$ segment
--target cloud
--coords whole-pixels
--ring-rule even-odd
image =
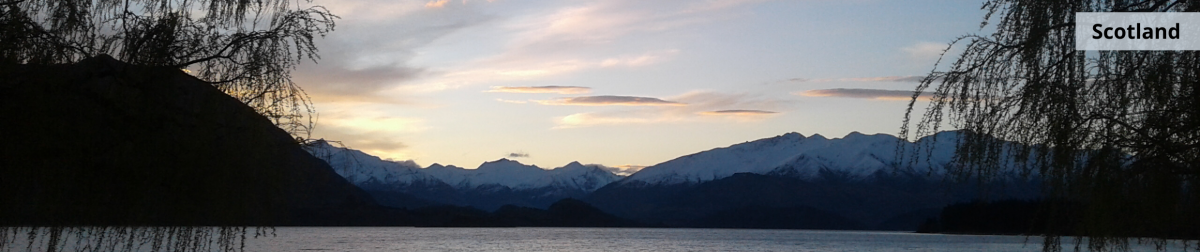
[[[560,51],[556,53],[544,52],[548,49],[532,52],[525,52],[520,49],[514,49],[502,54],[476,60],[457,70],[450,71],[440,79],[456,83],[460,83],[464,86],[474,83],[491,83],[509,81],[522,81],[564,75],[594,69],[624,67],[641,67],[655,64],[668,60],[679,51],[675,49],[653,50],[638,54],[604,55],[590,55],[590,50],[584,47],[579,47]]]
[[[389,110],[387,105],[360,103],[326,103],[322,108],[311,137],[343,142],[346,146],[386,158],[401,160],[409,159],[414,156],[405,141],[413,135],[424,133],[431,128],[423,118],[409,117],[395,114]]]
[[[628,33],[637,26],[638,21],[646,21],[649,12],[633,9],[624,9],[621,2],[616,1],[590,3],[583,6],[574,6],[562,8],[553,13],[522,22],[519,36],[515,39],[516,45],[513,49],[532,52],[540,46],[551,46],[547,49],[557,49],[572,43],[580,45],[591,45],[607,43],[617,37]]]
[[[913,75],[909,76],[894,76],[872,77],[837,78],[812,79],[802,78],[794,78],[777,81],[778,82],[919,82],[927,76]]]
[[[440,8],[444,7],[448,0],[438,0],[434,1],[430,1],[425,4],[424,7],[429,8]]]
[[[365,130],[361,128],[347,128],[341,125],[329,125],[322,123],[314,129],[313,137],[335,141],[340,141],[347,147],[363,151],[380,157],[401,160],[410,159],[412,155],[409,154],[410,149],[408,145],[404,143],[404,137],[397,133],[382,129],[372,130]]]
[[[405,155],[405,151],[409,148],[401,138],[390,135],[387,131],[359,131],[356,129],[346,129],[338,126],[324,125],[320,125],[314,130],[313,137],[335,141],[340,141],[348,147],[377,155],[383,157],[397,159],[404,159]]]
[[[420,133],[430,128],[425,125],[424,119],[414,118],[383,116],[343,115],[342,116],[326,117],[322,117],[318,123],[323,126],[340,128],[351,132],[362,133],[378,132],[383,131],[401,133]]]
[[[444,65],[430,67],[442,74],[427,74],[413,89],[417,92],[430,92],[478,85],[541,79],[597,69],[632,68],[652,66],[672,60],[681,51],[674,47],[636,48],[619,45],[633,37],[663,36],[664,32],[698,24],[715,22],[737,16],[752,14],[746,6],[760,1],[733,0],[693,2],[615,0],[611,1],[555,1],[551,4],[538,4],[532,14],[491,18],[500,22],[486,22],[487,29],[464,36],[485,36],[479,45],[500,53],[483,55],[468,53],[469,58]],[[496,13],[480,7],[468,8],[449,8],[460,7],[455,0],[443,4],[439,1],[418,1],[417,10],[411,15],[425,15],[429,21],[411,21],[416,22],[435,22],[448,18],[433,15],[460,11],[475,10],[480,13]],[[439,11],[419,11],[429,9],[422,4],[445,5]],[[392,29],[377,29],[389,31],[383,34],[400,33]],[[464,3],[463,7],[473,7]],[[398,92],[410,92],[406,89]]]
[[[622,112],[612,112],[602,113],[577,113],[562,117],[556,119],[556,126],[552,129],[563,129],[605,125],[651,124],[655,123],[672,122],[679,122],[682,118],[676,117],[660,117],[650,116],[637,112],[630,113]]]
[[[624,96],[618,96],[607,95],[603,96],[589,96],[562,98],[552,100],[536,101],[545,105],[573,105],[596,106],[607,106],[611,105],[630,106],[683,106],[687,104],[677,102],[664,100],[656,98],[646,97]]]
[[[303,62],[292,72],[294,80],[306,90],[316,102],[329,101],[371,101],[398,100],[394,95],[384,94],[399,88],[420,84],[420,80],[427,77],[435,77],[442,71],[432,69],[428,66],[415,65],[412,60],[418,56],[417,51],[438,39],[459,31],[486,23],[496,17],[484,13],[478,8],[450,8],[439,11],[426,11],[423,2],[374,0],[346,1],[317,0],[313,3],[326,6],[332,12],[346,18],[338,21],[337,30],[325,37],[314,41],[320,50],[318,63]],[[443,1],[428,2],[435,4]]]
[[[418,78],[428,71],[424,69],[401,66],[376,66],[360,69],[351,69],[335,61],[331,64],[319,66],[306,65],[293,72],[294,80],[303,87],[317,101],[371,100],[378,101],[387,99],[378,95],[379,92]]]
[[[747,123],[758,122],[771,118],[772,113],[790,105],[794,101],[748,94],[732,94],[707,91],[693,91],[666,99],[685,104],[687,106],[647,106],[611,111],[577,113],[561,117],[555,119],[555,129],[562,129],[598,126],[629,125],[675,123],[685,122],[689,123],[710,122],[728,122]]]
[[[344,22],[352,22],[360,20],[368,20],[393,19],[398,16],[407,15],[424,9],[420,2],[412,1],[361,0],[356,1],[334,0],[314,0],[313,4],[327,7],[334,14],[347,18],[338,21],[339,29]]]
[[[729,18],[730,9],[764,1],[758,0],[725,0],[701,2],[691,1],[670,2],[666,1],[598,1],[562,8],[550,14],[522,22],[524,31],[518,39],[518,44],[522,49],[557,48],[564,46],[596,45],[612,43],[622,37],[643,33],[650,34],[690,25],[717,21]]]
[[[497,98],[496,100],[500,102],[518,104],[524,104],[528,103],[528,101],[516,100],[509,100]]]
[[[943,52],[948,48],[948,44],[944,43],[924,42],[919,42],[919,43],[906,47],[900,49],[907,53],[912,57],[918,59],[935,59],[941,56]]]
[[[688,113],[692,113],[702,111],[725,110],[733,108],[748,108],[772,110],[783,106],[788,102],[786,101],[760,95],[741,93],[725,93],[700,90],[702,91],[691,91],[677,96],[671,97],[669,99],[683,102],[689,104]]]
[[[926,77],[924,76],[887,76],[883,77],[878,77],[856,78],[849,78],[841,79],[838,81],[847,81],[870,82],[919,82]]]
[[[514,152],[516,153],[511,153],[506,157],[511,158],[526,158],[531,156],[527,153],[521,152]]]
[[[710,0],[708,1],[694,3],[684,10],[683,13],[700,12],[706,12],[722,10],[749,4],[771,1],[769,0]]]
[[[798,78],[793,78],[777,80],[771,81],[767,83],[802,83],[806,82],[813,81],[813,79],[806,78],[802,78],[796,77]]]
[[[724,93],[708,91],[692,91],[676,97],[671,98],[675,100],[688,103],[690,107],[664,111],[663,116],[680,117],[685,117],[695,120],[703,120],[721,122],[751,123],[763,121],[774,117],[778,111],[791,105],[794,101],[756,94],[734,93]]]
[[[574,94],[589,93],[592,88],[577,86],[520,86],[516,87],[504,86],[493,86],[491,90],[485,91],[488,92],[521,93],[546,93],[569,94]]]
[[[630,67],[635,67],[649,65],[659,62],[666,58],[677,54],[680,50],[674,49],[649,52],[639,55],[633,56],[623,56],[608,58],[600,62],[598,66],[605,67],[623,66]]]
[[[699,4],[691,2],[613,0],[609,1],[556,1],[554,6],[539,10],[537,15],[531,15],[506,18],[487,33],[499,32],[507,35],[493,40],[502,42],[496,43],[488,42],[489,46],[499,47],[503,52],[473,59],[447,70],[448,74],[442,78],[456,87],[485,83],[538,79],[601,68],[636,67],[652,66],[670,60],[681,51],[672,47],[646,48],[634,48],[618,45],[632,37],[660,36],[666,31],[696,24],[713,22],[729,18],[729,10],[746,5],[755,1],[710,1]]]
[[[795,93],[799,95],[811,97],[835,97],[854,98],[865,99],[888,100],[910,100],[915,92],[911,90],[895,90],[873,89],[838,88],[834,89],[823,89],[811,90]],[[925,92],[921,94],[921,98],[931,98],[932,94]]]
[[[779,112],[760,110],[742,110],[739,109],[735,110],[729,110],[707,111],[703,111],[698,114],[705,115],[720,115],[743,116],[755,116],[770,115],[779,113]]]

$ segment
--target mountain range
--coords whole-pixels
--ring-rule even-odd
[[[335,146],[325,141],[318,141],[309,146],[310,152],[330,163],[336,172],[352,183],[364,189],[383,205],[395,207],[411,208],[443,204],[475,207],[487,211],[493,211],[505,205],[540,208],[545,209],[555,202],[567,198],[582,198],[597,189],[623,178],[606,170],[601,165],[585,165],[578,162],[572,162],[564,166],[552,169],[545,169],[532,165],[525,165],[513,160],[503,159],[483,163],[473,170],[450,165],[433,164],[423,169],[412,161],[389,161],[356,150]]]
[[[589,195],[587,201],[607,212],[636,220],[673,226],[720,227],[719,223],[738,223],[732,220],[788,209],[807,212],[813,218],[841,217],[848,221],[826,225],[820,228],[906,230],[914,228],[925,218],[933,217],[946,204],[978,198],[1031,198],[1037,196],[1037,181],[1025,179],[1013,170],[986,182],[986,187],[970,183],[943,183],[955,177],[946,176],[958,139],[969,132],[949,131],[908,142],[885,134],[866,135],[855,132],[840,138],[829,139],[819,135],[807,136],[791,133],[691,154],[645,168],[627,178],[601,188]],[[979,188],[992,188],[985,195]],[[913,155],[918,150],[925,154]]]
[[[948,183],[947,169],[952,163],[957,140],[970,132],[946,131],[910,142],[885,134],[867,135],[853,132],[841,138],[827,138],[818,134],[810,136],[790,133],[690,154],[645,168],[627,177],[618,176],[598,165],[585,165],[575,162],[551,170],[506,159],[486,162],[474,169],[436,164],[423,168],[411,161],[390,161],[319,140],[309,148],[315,156],[329,161],[337,173],[365,190],[383,205],[411,208],[440,205],[469,206],[492,212],[506,205],[544,209],[556,201],[569,198],[580,199],[608,213],[642,222],[668,226],[911,230],[948,204],[977,199],[1028,199],[1037,197],[1040,183],[1010,171],[982,183]]]

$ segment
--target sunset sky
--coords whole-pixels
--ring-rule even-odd
[[[575,161],[613,166],[643,167],[691,153],[791,132],[837,138],[851,132],[896,134],[915,81],[930,71],[949,41],[966,34],[981,33],[982,1],[768,1],[744,0],[686,1],[569,1],[482,0],[430,1],[382,0],[314,0],[341,17],[334,32],[319,42],[321,62],[303,65],[292,75],[314,100],[320,119],[313,137],[342,141],[346,146],[386,158],[415,161],[422,166],[438,163],[474,168],[484,161],[508,158],[548,169]]]

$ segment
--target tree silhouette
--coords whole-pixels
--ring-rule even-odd
[[[307,138],[312,125],[313,108],[303,90],[290,79],[290,73],[299,62],[319,59],[313,40],[333,31],[335,16],[322,6],[299,6],[310,1],[265,0],[0,0],[0,65],[38,65],[73,64],[105,54],[134,65],[182,69],[246,104],[298,139]],[[240,250],[247,236],[246,227],[223,227],[153,226],[170,224],[141,223],[148,226],[102,226],[78,227],[54,225],[46,227],[0,227],[0,249],[23,247],[27,250],[43,248],[48,251],[70,250],[87,251],[179,251]],[[250,228],[254,236],[267,234],[271,228]],[[268,202],[261,204],[275,206]]]
[[[1075,12],[1194,12],[1200,10],[1200,4],[1189,1],[1155,0],[1078,1],[1056,0],[1033,1],[991,0],[982,5],[987,12],[981,29],[993,19],[996,31],[989,35],[968,35],[950,44],[966,43],[963,54],[943,71],[935,70],[922,81],[909,105],[901,135],[925,136],[939,130],[944,124],[982,134],[968,134],[961,139],[951,172],[961,178],[987,179],[1015,164],[1026,175],[1039,177],[1047,182],[1044,194],[1055,202],[1076,202],[1079,207],[1071,211],[1078,216],[1070,233],[1081,235],[1073,243],[1093,250],[1128,249],[1129,237],[1153,237],[1145,241],[1162,245],[1170,238],[1199,239],[1200,210],[1200,156],[1200,53],[1193,51],[1080,51],[1075,49]],[[1044,250],[1055,251],[1060,249],[1063,223],[1049,220],[1044,228]],[[932,92],[934,96],[913,130],[909,125],[920,92]],[[1062,204],[1048,204],[1044,214],[1066,211]],[[1027,146],[1007,146],[996,139],[1021,142]],[[1003,161],[1011,158],[1033,162],[1012,164]]]
[[[168,66],[189,70],[195,76],[208,82],[272,119],[276,125],[299,137],[306,138],[312,126],[312,108],[303,90],[290,80],[290,71],[301,61],[319,59],[313,40],[332,31],[337,17],[321,6],[300,7],[298,1],[276,0],[27,0],[0,0],[0,62],[24,64],[56,64],[71,63],[102,54],[112,55],[119,60],[135,65]]]

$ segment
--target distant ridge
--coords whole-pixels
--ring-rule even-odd
[[[956,140],[960,132],[947,131],[912,142],[905,142],[893,136],[882,134],[865,135],[858,132],[852,132],[841,138],[828,139],[818,134],[808,137],[794,132],[687,155],[645,168],[623,180],[620,184],[664,184],[699,183],[728,177],[738,173],[753,173],[758,174],[785,173],[794,176],[813,178],[823,171],[837,173],[856,178],[864,178],[880,172],[892,172],[901,167],[940,174],[944,172],[944,166],[950,163],[954,153]],[[896,157],[898,148],[914,149],[923,144],[932,144],[934,137],[939,138],[939,143],[926,150],[933,152],[929,160],[907,156]]]
[[[462,209],[444,205],[468,206],[494,213],[488,218],[509,216],[513,213],[540,213],[557,201],[577,197],[603,212],[645,223],[676,227],[860,229],[913,230],[949,203],[979,199],[1030,199],[1038,196],[1038,182],[1021,177],[1015,170],[1004,173],[988,184],[997,189],[984,194],[976,184],[946,184],[945,168],[950,165],[958,139],[969,132],[949,131],[908,142],[883,134],[869,135],[853,132],[841,138],[827,138],[818,134],[806,137],[795,132],[687,155],[646,168],[628,177],[618,177],[598,165],[585,165],[575,162],[550,170],[506,159],[485,162],[475,169],[435,164],[423,169],[410,161],[386,161],[355,150],[336,147],[320,142],[310,150],[334,165],[339,174],[365,189],[385,205],[414,209],[441,209],[454,212]],[[897,150],[916,148],[930,156],[897,156]],[[468,216],[485,216],[464,210]]]
[[[564,166],[552,169],[545,169],[532,165],[526,165],[514,160],[502,159],[486,162],[475,169],[467,169],[455,166],[446,166],[434,163],[425,169],[410,161],[401,162],[384,160],[357,150],[334,146],[325,141],[319,141],[309,147],[309,151],[330,163],[338,173],[356,185],[365,189],[384,205],[407,208],[421,207],[440,204],[470,206],[486,210],[495,210],[504,205],[541,208],[549,207],[551,203],[568,198],[580,198],[597,189],[621,178],[599,165],[584,165],[578,162],[572,162]]]
[[[589,194],[586,201],[614,215],[649,223],[662,223],[668,226],[757,228],[791,228],[915,230],[925,219],[936,216],[938,210],[947,204],[983,198],[994,200],[1014,198],[1029,199],[1039,197],[1040,182],[1023,176],[1014,168],[982,183],[995,190],[979,191],[986,186],[976,183],[950,184],[946,168],[951,166],[958,138],[971,132],[947,131],[910,142],[885,134],[864,135],[855,131],[841,138],[827,138],[821,135],[805,136],[795,132],[690,154],[651,166]],[[1008,164],[1019,165],[1015,160],[1000,160]],[[917,150],[929,155],[911,155]]]

